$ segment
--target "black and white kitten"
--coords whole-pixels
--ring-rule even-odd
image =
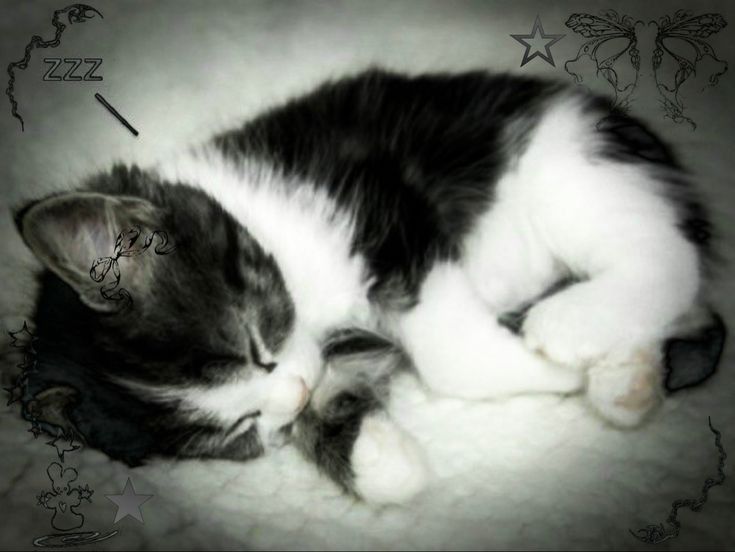
[[[705,213],[670,150],[638,121],[610,110],[608,102],[552,82],[483,72],[409,77],[373,69],[321,87],[203,145],[149,169],[118,166],[85,182],[78,190],[45,198],[24,207],[16,216],[23,238],[45,267],[34,320],[40,386],[63,386],[78,392],[67,416],[89,444],[133,465],[155,455],[249,459],[288,437],[343,487],[371,500],[395,503],[416,494],[426,479],[421,453],[380,407],[388,379],[395,367],[411,364],[428,387],[439,393],[469,399],[487,399],[522,393],[570,393],[584,390],[595,410],[617,425],[636,426],[661,396],[661,345],[697,306],[710,232]],[[110,255],[118,232],[131,228],[166,231],[176,248],[172,254],[120,257],[121,284],[135,301],[119,312],[89,276],[94,259]],[[498,321],[502,314],[521,309],[561,280],[575,283],[536,302],[526,313],[518,335]]]

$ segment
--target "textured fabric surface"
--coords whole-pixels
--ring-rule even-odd
[[[735,359],[728,343],[718,374],[702,385],[673,395],[644,427],[629,432],[612,429],[588,412],[581,397],[521,397],[504,401],[474,403],[433,397],[410,375],[395,381],[391,409],[397,421],[425,447],[433,475],[429,489],[406,506],[377,508],[348,499],[289,448],[247,464],[218,461],[156,462],[136,470],[110,461],[94,450],[66,454],[66,465],[78,468],[80,482],[95,490],[82,530],[119,531],[116,536],[95,546],[104,549],[369,549],[458,548],[485,549],[647,549],[627,531],[665,520],[675,499],[697,497],[706,478],[716,475],[717,453],[706,417],[722,432],[724,449],[735,452]],[[571,80],[562,63],[574,57],[584,40],[563,25],[571,13],[611,8],[645,21],[675,12],[681,5],[667,2],[646,6],[612,0],[608,3],[410,2],[93,2],[105,17],[68,28],[59,48],[35,51],[27,70],[17,74],[16,95],[26,126],[24,134],[4,103],[0,117],[0,231],[2,247],[0,313],[5,331],[20,328],[31,302],[33,260],[13,230],[8,208],[27,198],[70,187],[79,177],[118,159],[148,163],[329,78],[375,64],[406,71],[484,69],[524,72]],[[708,291],[727,324],[734,320],[733,237],[733,92],[732,70],[714,87],[701,91],[702,82],[685,84],[687,115],[697,121],[697,129],[662,118],[656,94],[643,91],[631,107],[677,147],[700,183],[720,231],[720,245],[725,263]],[[33,548],[32,539],[52,532],[49,511],[36,505],[36,495],[49,486],[46,468],[56,455],[44,436],[35,441],[11,404],[0,413],[0,495],[2,499],[2,549]],[[735,498],[731,466],[725,465],[726,484],[714,488],[700,513],[680,509],[681,536],[658,545],[658,549],[732,549],[735,545]],[[51,15],[63,2],[4,3],[0,4],[0,46],[4,63],[21,58],[30,35],[52,36]],[[100,57],[102,82],[43,82],[44,57]],[[520,69],[523,47],[508,35],[529,33],[537,13],[549,34],[567,34],[552,49],[556,67],[536,58]],[[130,476],[137,492],[156,495],[142,507],[144,525],[129,517],[112,526],[116,508],[104,495],[120,493]],[[735,8],[726,2],[691,2],[695,13],[721,12],[731,25],[709,39],[721,59],[735,61],[732,37]],[[141,133],[136,139],[94,100],[93,94],[100,91]],[[641,57],[652,55],[640,44]]]

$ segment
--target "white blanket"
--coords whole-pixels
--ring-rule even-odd
[[[156,462],[132,470],[91,450],[66,453],[65,464],[79,470],[78,482],[94,490],[92,502],[79,508],[86,518],[82,531],[119,532],[91,548],[113,549],[634,549],[649,549],[627,531],[664,522],[675,499],[698,497],[705,479],[715,476],[718,456],[706,417],[722,432],[724,449],[735,455],[735,359],[729,347],[718,374],[701,386],[673,395],[646,426],[629,432],[610,428],[587,410],[582,397],[522,397],[500,402],[471,403],[431,397],[413,377],[403,376],[394,383],[391,409],[397,421],[425,447],[433,475],[428,489],[408,505],[378,509],[349,499],[290,448],[246,464],[221,461]],[[562,25],[574,8],[526,3],[238,3],[144,3],[93,1],[105,17],[69,28],[59,48],[35,52],[28,70],[18,74],[17,97],[27,125],[24,134],[7,112],[0,116],[2,213],[24,198],[72,185],[78,177],[117,159],[148,162],[244,117],[321,81],[374,63],[413,71],[482,68],[532,73],[572,80],[563,70],[563,61],[574,57],[583,39]],[[686,104],[699,124],[696,133],[661,117],[655,96],[643,96],[634,108],[681,148],[713,206],[726,257],[734,251],[733,204],[733,78],[724,78],[716,88],[691,92]],[[34,439],[12,404],[0,414],[0,495],[2,499],[2,549],[31,549],[33,539],[52,533],[50,511],[37,505],[36,495],[49,487],[46,469],[57,455],[45,436]],[[735,547],[735,478],[727,465],[725,485],[713,488],[701,512],[680,509],[681,535],[658,546],[659,550],[692,548],[723,549]],[[31,259],[18,240],[7,213],[0,218],[2,319],[5,330],[17,329],[29,313]],[[31,34],[51,35],[50,15],[61,4],[44,1],[28,5],[2,5],[0,41],[4,60],[18,59]],[[100,83],[42,83],[43,57],[103,57]],[[547,32],[568,35],[552,48],[556,67],[537,59],[519,69],[523,47],[508,35],[529,33],[538,12]],[[129,476],[137,493],[155,495],[141,507],[144,525],[129,516],[113,525],[117,507],[103,495],[120,494]],[[726,322],[733,321],[735,282],[727,266],[709,292]],[[655,8],[612,1],[609,6],[643,20],[674,12],[678,4],[655,3]],[[92,99],[98,90],[141,132],[136,139]],[[735,60],[735,46],[723,33],[714,43],[721,58]],[[698,3],[697,11],[722,11],[732,25],[735,15],[731,5]]]

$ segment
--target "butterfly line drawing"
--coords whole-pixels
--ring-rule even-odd
[[[565,70],[578,84],[584,81],[584,74],[594,71],[595,76],[604,78],[615,92],[614,107],[624,111],[628,110],[643,81],[648,81],[648,86],[654,87],[665,117],[677,123],[687,122],[696,130],[696,123],[684,114],[685,108],[680,88],[696,74],[698,67],[707,57],[712,68],[707,70],[707,83],[702,89],[716,85],[728,68],[728,63],[717,57],[714,48],[705,40],[728,25],[722,15],[715,13],[695,15],[686,10],[677,10],[673,16],[665,15],[656,21],[634,20],[630,15],[621,15],[611,9],[602,11],[599,16],[586,13],[573,13],[564,25],[588,40],[582,44],[575,58],[565,62]],[[639,47],[645,35],[653,35],[653,49],[649,59],[643,64]]]
[[[100,295],[110,301],[121,302],[124,308],[131,306],[133,301],[129,292],[124,288],[118,288],[121,278],[121,274],[118,261],[119,257],[130,257],[142,254],[150,247],[155,237],[160,241],[154,248],[154,252],[159,255],[164,255],[173,252],[175,247],[169,243],[167,233],[157,229],[145,238],[142,244],[138,240],[141,234],[141,228],[135,227],[120,232],[116,239],[113,256],[107,257],[102,257],[95,260],[90,269],[90,278],[99,283],[103,282],[107,274],[112,270],[115,279],[100,288]],[[137,241],[139,246],[135,247]]]

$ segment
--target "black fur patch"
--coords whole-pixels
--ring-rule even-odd
[[[288,173],[307,178],[326,190],[340,206],[357,217],[353,249],[364,255],[376,279],[372,292],[373,299],[415,297],[424,276],[434,261],[458,258],[461,242],[475,219],[486,210],[493,197],[493,184],[524,143],[524,137],[542,113],[543,104],[561,87],[542,80],[477,72],[454,75],[427,75],[409,77],[373,69],[357,76],[325,84],[314,92],[271,111],[238,129],[215,138],[215,143],[230,157],[252,156],[268,160]]]

